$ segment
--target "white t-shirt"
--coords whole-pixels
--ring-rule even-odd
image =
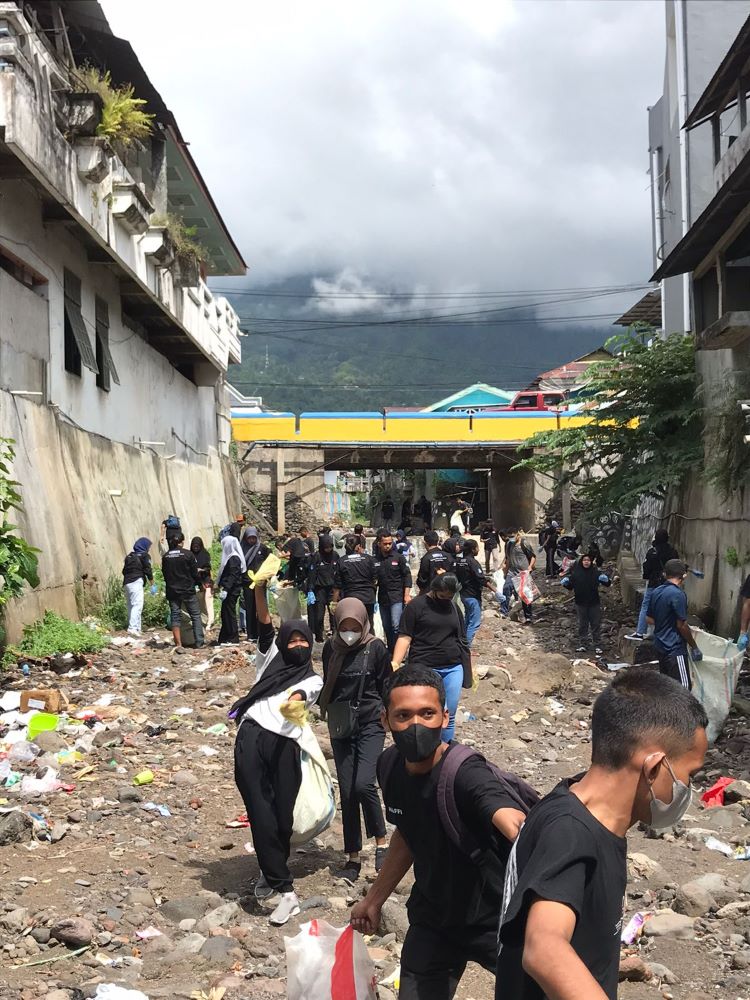
[[[304,691],[306,707],[309,708],[315,701],[323,685],[323,679],[316,674],[291,686],[286,690],[255,703],[249,707],[243,716],[243,720],[253,720],[264,729],[299,742],[302,735],[302,728],[286,719],[279,710],[281,705],[288,700],[290,695],[296,691]],[[275,639],[266,653],[256,652],[256,682],[261,679],[268,665],[279,652]]]

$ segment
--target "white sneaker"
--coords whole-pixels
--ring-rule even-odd
[[[279,903],[269,918],[269,923],[275,926],[282,926],[292,917],[296,915],[300,912],[300,907],[299,900],[296,893],[292,892],[280,894]]]
[[[633,633],[625,636],[624,638],[629,641],[633,641],[638,642],[643,641],[645,637],[644,635],[638,632]]]
[[[275,890],[272,889],[268,883],[263,873],[261,873],[254,887],[254,895],[257,901],[261,901],[266,900],[274,894]]]

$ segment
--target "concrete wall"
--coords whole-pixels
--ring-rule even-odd
[[[37,294],[5,271],[0,270],[0,388],[43,393],[38,399],[43,402],[47,389],[47,366],[49,359],[48,304],[45,296]]]
[[[277,525],[276,506],[277,470],[278,453],[283,455],[284,469],[283,482],[297,479],[286,488],[287,501],[295,495],[311,508],[316,516],[322,522],[326,520],[324,469],[320,468],[325,461],[323,449],[255,447],[248,456],[242,476],[243,488],[262,497],[270,497],[270,521]],[[243,454],[243,445],[240,444],[240,458]]]
[[[7,624],[11,641],[19,636],[22,625],[40,616],[49,607],[74,618],[76,614],[75,583],[85,576],[87,587],[95,590],[113,573],[121,572],[123,557],[141,534],[157,541],[160,523],[169,512],[180,516],[186,536],[201,534],[208,541],[215,526],[223,525],[240,506],[237,483],[227,462],[216,457],[168,461],[150,453],[79,430],[47,408],[0,391],[0,427],[3,435],[16,439],[15,477],[20,481],[25,507],[17,519],[21,533],[40,551],[40,585],[7,608]],[[122,496],[112,497],[109,490],[122,490]]]
[[[89,262],[84,247],[66,227],[43,225],[41,202],[29,185],[20,181],[0,182],[3,210],[0,242],[49,280],[37,295],[0,270],[0,341],[7,345],[3,351],[48,358],[47,399],[82,428],[129,445],[141,440],[165,442],[158,450],[165,455],[175,454],[186,460],[197,452],[217,450],[221,430],[225,438],[229,424],[217,416],[223,390],[198,386],[184,377],[136,331],[123,324],[118,277],[106,265]],[[109,344],[121,385],[112,382],[109,393],[97,387],[95,374],[83,365],[80,377],[64,369],[64,328],[63,273],[66,266],[81,279],[83,318],[94,346],[95,296],[105,299],[109,310]],[[0,367],[0,385],[20,389],[39,388],[25,384],[30,375],[27,362],[15,359],[12,378],[6,377],[5,365]],[[179,439],[188,442],[193,451],[181,443]]]

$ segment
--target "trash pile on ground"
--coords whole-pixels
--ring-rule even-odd
[[[20,666],[0,680],[0,870],[5,891],[0,906],[1,1000],[74,1000],[97,996],[109,1000],[154,1000],[159,997],[263,1000],[288,994],[286,938],[294,938],[310,920],[344,928],[350,907],[374,877],[374,851],[365,851],[362,877],[353,887],[331,875],[342,863],[340,820],[320,838],[294,852],[291,865],[303,911],[283,928],[272,928],[251,887],[258,873],[243,807],[232,780],[234,725],[227,725],[227,709],[253,680],[252,646],[181,651],[169,646],[164,632],[139,640],[119,635],[97,655]],[[750,965],[750,695],[746,673],[721,737],[711,749],[701,776],[691,810],[676,830],[659,836],[636,831],[630,836],[629,883],[624,920],[621,998],[746,997]],[[591,704],[611,676],[604,663],[571,655],[575,616],[558,589],[550,586],[531,627],[501,618],[489,602],[475,648],[479,689],[465,693],[458,715],[458,738],[523,775],[543,792],[586,766],[589,752]],[[385,906],[378,935],[365,941],[383,1000],[397,996],[400,949],[407,927],[409,876]],[[456,996],[484,1000],[493,996],[489,975],[471,967]],[[614,594],[607,594],[608,659],[616,663],[621,622]],[[324,725],[314,725],[326,757],[331,751]]]

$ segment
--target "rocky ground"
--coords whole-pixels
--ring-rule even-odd
[[[100,983],[120,983],[154,998],[202,994],[259,1000],[286,994],[284,936],[294,935],[301,922],[318,916],[342,927],[352,901],[375,875],[369,853],[361,886],[354,891],[331,875],[342,860],[340,823],[292,858],[292,868],[305,909],[283,929],[270,928],[250,889],[258,872],[247,828],[230,825],[244,809],[232,781],[233,729],[225,729],[227,707],[253,681],[249,647],[180,653],[166,646],[163,632],[147,644],[112,646],[82,665],[55,664],[59,674],[32,664],[29,677],[9,672],[1,681],[6,698],[22,688],[61,688],[89,721],[38,738],[42,759],[12,766],[14,772],[32,777],[45,762],[55,767],[63,788],[34,797],[28,781],[0,790],[12,812],[0,816],[0,868],[4,892],[0,906],[1,998],[73,1000],[93,995]],[[632,835],[626,922],[638,911],[652,914],[639,941],[624,952],[622,997],[632,1000],[666,997],[688,1000],[750,998],[750,862],[731,859],[704,846],[708,835],[733,845],[750,840],[750,786],[737,783],[730,805],[705,811],[696,797],[686,820],[675,832],[655,839],[635,830]],[[587,766],[591,702],[609,679],[605,667],[573,657],[573,610],[569,597],[553,584],[537,608],[538,622],[529,628],[487,610],[476,648],[481,682],[461,703],[458,737],[527,777],[542,791]],[[750,781],[750,703],[740,697],[718,745],[711,751],[699,783],[701,791],[722,775]],[[369,943],[382,980],[394,973],[406,925],[406,884],[386,906],[380,936]],[[470,966],[458,997],[488,1000],[494,995],[489,975]],[[607,653],[616,661],[622,615],[615,588],[607,596]],[[154,782],[136,787],[132,779],[148,769]],[[391,1000],[396,989],[384,986],[380,997]],[[328,747],[323,727],[316,725],[322,745]],[[80,760],[64,754],[78,746]]]

